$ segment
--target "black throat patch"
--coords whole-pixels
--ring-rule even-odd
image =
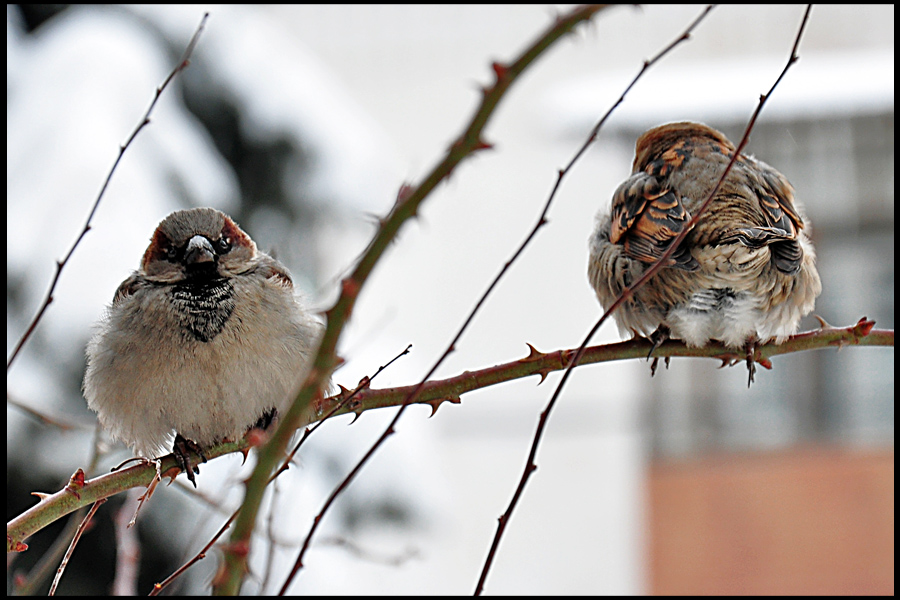
[[[196,339],[205,343],[212,341],[223,329],[235,308],[233,284],[229,279],[221,278],[207,279],[203,277],[173,285],[170,293],[172,301],[183,327]]]

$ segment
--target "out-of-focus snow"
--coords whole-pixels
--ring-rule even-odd
[[[252,7],[234,5],[215,7],[197,53],[197,60],[203,60],[218,86],[224,87],[241,108],[245,133],[263,138],[286,134],[315,149],[317,160],[310,184],[314,198],[333,198],[353,211],[384,212],[396,193],[401,163],[396,149],[383,129],[351,99],[340,83],[298,40],[287,35],[284,29],[274,26],[270,16]],[[189,39],[193,29],[187,25],[200,19],[202,8],[147,5],[133,8],[165,31],[171,39]]]
[[[754,109],[759,96],[768,91],[785,59],[784,55],[727,58],[665,67],[661,64],[635,86],[609,122],[609,128],[633,130],[669,121],[694,120],[719,124],[747,120]],[[840,53],[804,52],[775,90],[764,111],[766,121],[814,119],[885,112],[894,106],[894,56],[892,52],[860,50]],[[579,135],[590,128],[602,112],[599,108],[612,105],[637,72],[634,68],[599,76],[581,76],[550,91],[545,96],[545,126]],[[708,84],[711,77],[716,81],[714,87]]]
[[[174,63],[173,52],[157,28],[177,40],[179,54],[199,22],[202,8],[145,7],[134,9],[142,18],[119,9],[83,8],[69,10],[42,25],[32,36],[22,35],[15,11],[8,10],[7,274],[24,285],[20,298],[27,314],[12,316],[7,347],[14,343],[49,286],[56,260],[62,258],[76,237],[111,165]],[[354,213],[383,211],[393,198],[399,177],[397,153],[382,130],[296,42],[252,8],[224,7],[215,11],[192,58],[239,104],[244,132],[259,136],[287,133],[296,138],[299,146],[312,147],[316,162],[307,198],[326,199]],[[168,213],[189,203],[233,210],[238,197],[236,179],[202,127],[181,104],[177,77],[156,104],[151,120],[124,155],[86,237],[61,277],[53,305],[42,322],[42,331],[56,340],[82,339],[118,285],[136,266],[155,225]]]
[[[56,259],[64,257],[87,218],[88,212],[118,152],[148,107],[155,90],[172,67],[163,42],[132,16],[115,11],[71,10],[50,21],[30,38],[21,38],[16,63],[8,71],[7,194],[7,275],[18,279],[24,287],[23,303],[29,319],[48,287]],[[177,89],[167,89],[157,105],[150,121],[123,157],[86,237],[61,276],[53,304],[42,324],[43,332],[62,343],[81,337],[122,280],[137,264],[155,225],[184,198],[227,209],[237,198],[234,179],[194,118],[176,101]]]

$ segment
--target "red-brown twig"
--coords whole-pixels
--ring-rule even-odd
[[[445,379],[429,381],[418,395],[416,403],[430,405],[433,414],[444,402],[459,403],[463,394],[527,377],[539,376],[542,381],[549,373],[566,370],[579,348],[542,352],[531,347],[528,356],[512,361],[475,370],[469,370]],[[863,317],[858,323],[844,327],[824,326],[818,329],[795,334],[779,345],[771,342],[756,347],[757,362],[762,362],[784,354],[847,346],[894,347],[894,331],[874,329],[874,322]],[[601,363],[646,357],[654,343],[644,338],[634,338],[630,340],[587,347],[578,362],[578,367]],[[708,358],[731,364],[746,357],[720,342],[713,341],[700,348],[689,347],[679,340],[671,339],[654,349],[654,356]],[[400,406],[416,385],[365,390],[356,395],[357,404],[342,407],[334,414],[339,415]],[[344,403],[340,395],[322,400],[326,408]]]
[[[91,222],[114,174],[124,154],[137,136],[150,122],[150,115],[157,103],[162,93],[175,76],[189,65],[190,59],[209,16],[208,12],[203,16],[199,25],[188,44],[180,60],[160,86],[156,89],[155,94],[146,112],[125,143],[120,146],[118,155],[108,173],[94,202],[84,226],[67,253],[64,258],[56,263],[56,270],[45,298],[41,306],[15,347],[8,360],[7,367],[8,372],[21,350],[36,328],[40,320],[54,299],[53,294],[63,270],[73,255],[81,241],[91,228]]]
[[[206,557],[207,553],[218,540],[228,529],[238,514],[236,510],[226,521],[219,530],[200,551],[161,582],[154,584],[153,588],[148,596],[157,596],[167,587],[189,568]]]
[[[301,446],[310,435],[314,432],[328,419],[335,415],[342,409],[352,405],[351,402],[370,387],[372,381],[384,370],[404,355],[408,354],[412,347],[410,343],[403,351],[386,364],[379,367],[373,375],[364,377],[353,390],[342,389],[340,396],[340,401],[331,408],[322,417],[311,429],[307,428],[293,449],[288,455],[280,468],[276,473],[286,470],[289,463],[291,462]]]
[[[590,340],[599,328],[613,312],[617,308],[664,265],[697,222],[709,205],[749,139],[749,135],[765,102],[780,82],[792,64],[798,60],[797,50],[808,20],[811,4],[805,12],[789,59],[781,73],[767,94],[762,95],[742,138],[729,163],[715,186],[686,227],[672,242],[667,250],[641,277],[628,287],[592,327],[570,362],[546,407],[541,414],[526,464],[518,485],[507,509],[498,520],[498,527],[474,594],[480,595],[504,531],[531,475],[537,468],[535,458],[546,424],[574,366],[578,364]]]
[[[93,517],[101,505],[108,500],[102,499],[94,503],[94,504],[79,526],[65,555],[56,573],[48,594],[50,596],[54,596],[60,580],[71,557],[78,542],[90,523]]]

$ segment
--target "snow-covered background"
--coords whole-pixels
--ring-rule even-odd
[[[135,268],[156,224],[174,208],[212,205],[233,215],[262,248],[273,251],[290,267],[310,303],[324,309],[334,299],[336,284],[372,235],[374,216],[386,213],[403,181],[417,182],[441,157],[479,101],[478,85],[490,81],[490,61],[510,59],[545,28],[556,9],[537,6],[72,7],[31,29],[15,7],[7,7],[7,346],[9,353],[38,307],[54,271],[54,261],[66,254],[119,150],[207,10],[212,12],[191,64],[159,101],[151,121],[124,156],[90,229],[59,282],[54,303],[8,376],[8,393],[15,400],[70,421],[91,424],[79,390],[84,345],[117,286]],[[496,148],[467,162],[428,200],[419,219],[406,225],[362,294],[340,349],[348,363],[334,377],[348,388],[412,343],[409,355],[376,379],[376,388],[415,383],[442,352],[484,288],[534,223],[561,168],[644,60],[675,38],[699,12],[699,7],[615,8],[560,42],[509,93],[485,133]],[[538,388],[534,378],[467,395],[428,420],[430,408],[414,407],[332,513],[328,515],[292,593],[316,594],[470,594],[496,526],[524,466],[538,416],[558,380],[558,373]],[[802,14],[802,7],[718,7],[696,33],[636,87],[597,144],[566,181],[550,214],[550,221],[481,313],[437,376],[453,375],[526,356],[526,341],[543,351],[575,347],[600,313],[586,280],[586,242],[596,213],[629,169],[634,135],[645,128],[673,118],[701,120],[735,135],[785,63]],[[601,365],[578,370],[550,423],[538,465],[501,546],[486,588],[490,594],[632,594],[647,592],[642,480],[649,450],[646,364],[635,362]],[[800,117],[828,120],[893,111],[893,7],[815,7],[801,55],[762,117],[790,134],[787,123]],[[321,503],[392,416],[369,412],[349,428],[349,417],[323,426],[284,479],[275,497],[278,532],[270,580],[265,552],[254,554],[254,575],[247,592],[274,592]],[[62,431],[41,425],[10,407],[8,413],[8,510],[16,515],[31,489],[54,489],[93,455],[91,427]],[[158,491],[140,525],[145,546],[141,593],[222,524],[222,515],[174,487]],[[199,488],[223,508],[239,500],[239,479],[246,471],[235,456],[204,465]],[[102,593],[111,579],[114,544],[71,566],[68,593]],[[190,571],[182,591],[204,593],[215,569],[212,556]],[[826,232],[844,212],[805,198],[812,221],[825,220]],[[742,403],[778,394],[775,375],[764,372]],[[847,324],[874,309],[863,303],[831,318],[836,324]],[[879,325],[893,326],[892,269],[888,314],[869,314]],[[128,456],[122,447],[101,461],[96,474]],[[724,372],[715,376],[739,387],[746,373]],[[893,361],[875,390],[893,386]],[[595,342],[619,339],[611,322]],[[365,557],[334,540],[350,540]]]

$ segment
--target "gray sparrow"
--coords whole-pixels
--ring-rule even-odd
[[[189,452],[193,451],[205,462],[204,450],[221,441],[240,439],[251,427],[266,427],[289,406],[304,379],[322,333],[322,325],[298,302],[289,273],[281,263],[259,250],[249,236],[228,216],[210,207],[173,212],[156,227],[139,269],[119,285],[112,303],[87,348],[87,367],[83,385],[86,402],[112,437],[123,441],[141,456],[156,456],[171,447],[182,470],[196,487],[194,473],[200,473]]]
[[[801,317],[811,312],[822,287],[815,265],[815,251],[808,235],[809,223],[786,178],[769,165],[741,153],[702,217],[658,272],[641,287],[614,314],[621,333],[650,337],[654,349],[670,336],[697,348],[714,339],[730,347],[747,349],[751,382],[753,377],[752,349],[756,343],[774,340],[778,344],[797,331]],[[619,295],[667,250],[713,189],[736,149],[721,132],[699,123],[683,122],[667,124],[648,130],[637,139],[632,173],[613,194],[611,210],[601,210],[590,241],[589,280],[605,310]]]

